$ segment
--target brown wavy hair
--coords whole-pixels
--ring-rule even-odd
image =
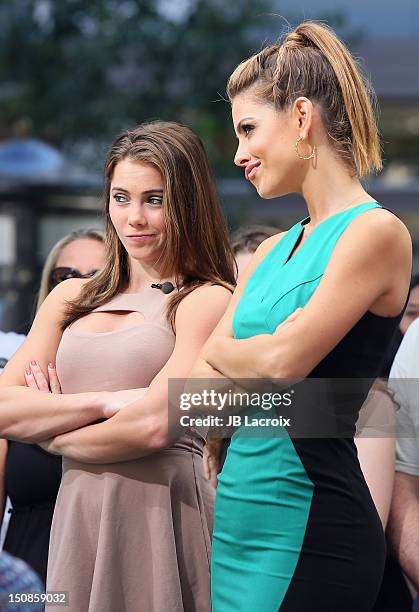
[[[105,164],[105,189],[104,194],[106,263],[101,272],[85,284],[77,300],[69,302],[62,324],[63,328],[100,306],[105,304],[129,286],[130,272],[127,253],[118,237],[109,215],[110,188],[115,166],[125,159],[153,165],[161,174],[163,179],[163,206],[166,235],[165,249],[159,262],[163,277],[174,276],[179,291],[170,296],[167,307],[167,317],[173,328],[177,306],[181,300],[197,287],[206,283],[222,285],[232,291],[235,284],[235,263],[224,216],[219,202],[209,161],[201,140],[190,128],[174,122],[156,121],[142,124],[134,129],[125,131],[115,140],[109,149]]]
[[[265,48],[237,66],[228,81],[227,92],[230,100],[251,87],[256,97],[274,105],[279,111],[289,108],[298,97],[305,96],[320,106],[323,121],[332,145],[340,156],[359,177],[373,171],[379,172],[382,168],[381,149],[375,114],[377,102],[374,92],[359,66],[346,47],[329,26],[311,21],[306,21],[284,36],[279,43]]]

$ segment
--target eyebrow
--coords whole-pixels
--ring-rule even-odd
[[[157,189],[149,189],[142,192],[144,194],[150,194],[159,193],[163,194],[163,189],[159,188],[155,188]],[[113,187],[112,190],[112,192],[117,191],[123,192],[127,194],[129,194],[129,191],[121,187]]]
[[[250,117],[247,117],[243,118],[238,122],[237,127],[237,133],[239,133],[242,131],[242,127],[245,122],[250,120],[254,120],[256,118],[248,116]]]

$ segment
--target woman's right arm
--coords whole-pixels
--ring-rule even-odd
[[[56,395],[27,388],[24,374],[25,370],[35,357],[42,371],[46,374],[48,363],[55,363],[56,352],[62,335],[61,325],[67,301],[75,299],[79,293],[83,282],[79,279],[70,279],[57,286],[48,296],[38,312],[28,336],[24,342],[9,361],[0,377],[0,437],[31,443],[39,442],[56,435],[78,428],[110,415],[105,413],[106,408],[103,394],[89,393]]]
[[[264,258],[285,234],[281,233],[268,238],[260,244],[242,275],[235,289],[234,293],[224,314],[210,336],[207,342],[218,336],[233,337],[233,330],[232,323],[235,310],[249,279]],[[224,438],[208,437],[204,449],[203,463],[204,467],[204,472],[208,480],[210,480],[215,488],[217,485],[217,477],[221,469],[221,457],[224,444]],[[197,377],[203,379],[212,377],[216,372],[205,360],[202,355],[203,351],[194,366],[191,376]]]

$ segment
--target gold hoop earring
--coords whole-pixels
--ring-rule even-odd
[[[295,144],[295,150],[298,157],[303,160],[309,160],[315,157],[316,147],[317,146],[313,145],[311,154],[308,156],[304,156],[300,154],[299,149],[299,143],[303,140],[303,136],[299,136]]]

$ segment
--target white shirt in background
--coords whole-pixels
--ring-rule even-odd
[[[396,410],[396,426],[397,430],[396,451],[396,471],[415,476],[419,476],[419,319],[417,319],[409,326],[397,353],[390,374],[389,386],[395,395],[395,400],[399,406]]]
[[[25,335],[12,332],[6,332],[0,331],[0,373],[1,373],[7,362],[20,345],[25,339]]]

